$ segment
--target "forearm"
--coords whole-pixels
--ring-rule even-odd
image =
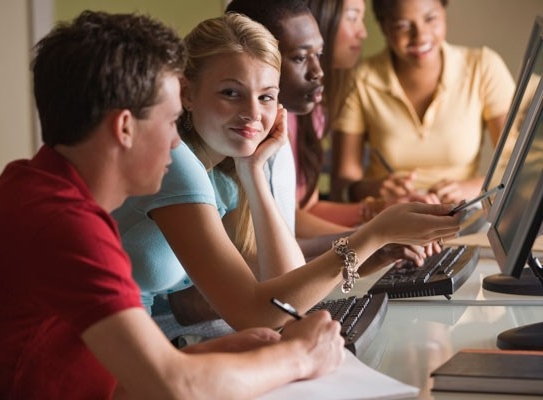
[[[271,193],[263,172],[259,170],[253,176],[253,180],[244,184],[254,225],[257,248],[257,255],[260,274],[260,279],[264,280],[281,275],[304,264],[304,257],[295,239],[281,214]]]
[[[380,197],[380,190],[381,182],[379,181],[368,179],[363,179],[356,181],[351,181],[348,187],[347,192],[347,197],[352,201],[359,201],[369,196],[374,197]]]
[[[220,318],[217,312],[213,309],[195,286],[193,286],[186,289],[171,293],[168,296],[169,303],[173,314],[178,323],[184,326],[187,326],[202,322]]]
[[[343,232],[334,234],[317,236],[312,238],[298,238],[298,242],[307,260],[309,260],[319,256],[330,249],[333,241],[341,237],[349,236],[354,231],[347,231]]]
[[[295,217],[296,223],[295,222],[296,239],[303,239],[312,238],[320,236],[341,233],[349,229],[349,228],[326,220],[312,214],[308,210],[302,209],[297,209]]]
[[[247,352],[203,354],[189,355],[195,362],[184,363],[179,367],[190,372],[191,389],[201,389],[190,393],[189,399],[252,399],[272,389],[292,381],[307,378],[307,371],[311,369],[307,364],[305,355],[298,343],[292,342],[281,342]],[[203,387],[205,392],[200,391]]]
[[[146,399],[150,398],[171,399],[207,399],[211,398],[232,399],[251,399],[273,388],[294,380],[306,378],[319,367],[307,357],[308,345],[302,340],[289,340],[266,344],[255,350],[229,353],[222,352],[198,354],[188,354],[175,350],[143,310],[130,309],[111,316],[97,323],[86,330],[83,335],[83,340],[97,358],[116,378],[119,383],[114,393],[115,399]],[[227,341],[237,339],[234,335],[232,338],[223,340],[223,345],[227,346]]]
[[[326,220],[345,227],[353,227],[359,225],[361,222],[361,205],[358,203],[344,203],[325,201],[320,200],[309,209],[310,213],[325,220]]]

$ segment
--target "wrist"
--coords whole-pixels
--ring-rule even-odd
[[[356,280],[360,278],[360,277],[357,271],[360,263],[358,256],[355,250],[349,247],[349,240],[346,236],[333,241],[332,248],[337,256],[341,257],[343,264],[343,268],[342,272],[343,280],[341,288],[343,293],[349,293],[352,289]]]

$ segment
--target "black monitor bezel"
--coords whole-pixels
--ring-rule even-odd
[[[529,201],[528,205],[523,212],[509,249],[505,249],[495,224],[501,215],[507,198],[512,195],[512,185],[507,183],[516,177],[530,149],[534,133],[537,129],[539,120],[543,112],[543,78],[539,84],[523,125],[511,159],[506,169],[507,177],[505,184],[505,189],[498,194],[493,204],[491,213],[493,216],[487,234],[488,239],[496,260],[503,274],[519,278],[525,266],[540,228],[543,211],[543,171],[542,171],[532,197]]]
[[[532,75],[532,71],[535,64],[536,57],[540,50],[543,51],[543,16],[536,16],[529,38],[519,73],[516,87],[511,105],[507,115],[503,130],[494,151],[482,185],[482,193],[491,189],[492,180],[496,171],[503,150],[507,141],[511,128],[515,122],[518,111],[530,79]],[[482,201],[483,210],[489,220],[493,218],[492,211],[492,205],[498,196],[490,196]],[[504,183],[507,175],[507,169],[506,169],[500,183]]]

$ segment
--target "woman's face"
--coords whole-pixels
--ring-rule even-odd
[[[277,36],[282,57],[280,88],[280,101],[287,111],[299,114],[306,114],[312,111],[316,104],[321,101],[323,88],[322,83],[323,72],[319,60],[323,50],[323,40],[316,21],[311,13],[307,13],[288,18],[282,21],[282,32]]]
[[[343,8],[341,18],[338,26],[338,30],[334,39],[333,60],[333,68],[338,69],[348,69],[354,67],[359,58],[361,50],[361,41],[367,37],[367,31],[364,22],[365,8],[365,4],[364,0],[344,0]]]
[[[275,120],[278,107],[279,79],[280,72],[270,65],[244,53],[218,55],[211,57],[204,65],[196,82],[185,82],[182,91],[183,104],[192,114],[192,124],[203,141],[206,154],[215,165],[226,157],[244,157],[252,155],[260,142],[265,139]]]
[[[389,46],[400,63],[416,66],[422,66],[431,63],[440,62],[440,50],[446,34],[446,14],[445,9],[439,0],[397,0],[395,11],[384,19],[382,28]]]

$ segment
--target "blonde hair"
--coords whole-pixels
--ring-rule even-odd
[[[236,13],[228,13],[223,16],[206,20],[198,24],[184,39],[187,52],[187,60],[184,75],[189,82],[197,82],[205,64],[214,56],[228,54],[247,54],[254,58],[267,64],[280,71],[281,65],[281,57],[276,39],[264,26],[243,15]],[[229,157],[215,167],[235,179],[238,187],[238,216],[233,241],[240,252],[245,256],[252,255],[256,249],[256,243],[251,215],[246,194],[236,174],[233,159]],[[185,128],[191,124],[186,122],[189,113],[184,113],[180,120],[179,127],[183,139],[195,147],[201,145],[201,139],[195,130]]]

